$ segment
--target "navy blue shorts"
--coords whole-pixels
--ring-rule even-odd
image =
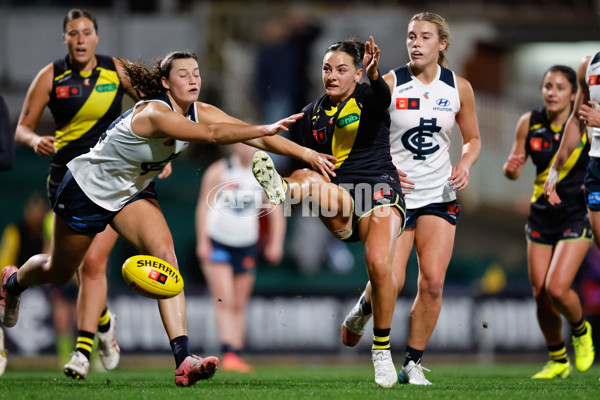
[[[415,228],[417,218],[422,215],[432,215],[440,217],[444,219],[454,226],[456,225],[460,215],[460,205],[455,199],[454,201],[443,203],[433,203],[419,208],[407,210],[406,224],[405,228]]]
[[[85,195],[73,177],[69,170],[65,175],[60,185],[57,190],[56,200],[53,209],[56,214],[61,217],[70,228],[78,233],[92,235],[102,232],[119,211],[109,211],[97,205]],[[154,190],[154,182],[151,182],[145,189],[125,204],[128,204],[141,199],[157,199],[158,197]]]
[[[600,159],[596,158],[590,158],[587,167],[585,179],[585,195],[586,205],[589,210],[594,211],[600,211]]]
[[[216,263],[226,263],[232,265],[234,274],[241,274],[255,271],[257,256],[258,258],[258,248],[257,244],[243,247],[234,247],[225,245],[215,240],[211,239],[211,243],[213,248],[210,257],[211,262]]]

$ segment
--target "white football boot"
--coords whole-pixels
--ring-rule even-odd
[[[358,301],[346,317],[341,328],[341,334],[344,345],[351,347],[355,346],[359,342],[363,335],[365,330],[365,326],[373,314],[363,314],[361,307],[361,300],[365,297],[364,291]]]
[[[400,376],[399,377],[402,381],[402,383],[406,383],[414,385],[433,385],[424,375],[423,370],[430,372],[430,370],[422,366],[420,362],[416,363],[411,360],[407,365],[402,367]]]
[[[98,342],[98,353],[103,366],[107,370],[112,370],[117,367],[120,359],[120,349],[116,339],[116,317],[109,309],[110,321],[110,329],[106,332],[97,332]]]
[[[381,350],[383,349],[372,349],[372,357],[375,373],[375,382],[380,386],[384,388],[391,388],[398,382],[398,375],[392,360],[390,349]]]
[[[252,163],[253,167],[252,168],[253,174],[263,189],[270,203],[274,205],[278,205],[283,203],[285,199],[285,191],[282,179],[278,172],[275,169],[273,161],[267,153],[263,151],[257,151],[253,156]]]
[[[76,351],[71,353],[71,359],[64,367],[64,372],[66,376],[83,381],[86,377],[89,370],[89,361],[80,351]]]

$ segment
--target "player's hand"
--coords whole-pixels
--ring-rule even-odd
[[[205,236],[198,238],[196,246],[196,254],[198,258],[202,263],[207,263],[210,259],[210,255],[212,252],[212,246],[210,240]]]
[[[56,138],[53,136],[39,136],[33,140],[33,149],[35,153],[41,156],[47,156],[51,155],[55,153],[55,146]]]
[[[397,169],[397,171],[399,175],[401,186],[403,196],[404,195],[410,193],[415,187],[414,181],[411,180],[407,178],[407,174],[399,169]]]
[[[278,265],[282,261],[284,253],[283,250],[283,246],[269,243],[265,247],[263,254],[264,258],[272,265]]]
[[[163,169],[157,177],[160,179],[165,179],[169,177],[172,173],[172,164],[170,161]]]
[[[272,136],[277,134],[283,131],[289,131],[289,127],[304,115],[303,113],[299,113],[290,116],[279,121],[273,124],[265,126],[266,130],[266,136]]]
[[[556,185],[558,181],[559,177],[559,172],[555,167],[551,167],[548,174],[547,178],[544,184],[544,195],[548,201],[552,205],[556,205],[561,203],[561,199],[556,192]]]
[[[311,165],[311,168],[316,171],[323,175],[328,182],[332,181],[331,180],[330,176],[335,178],[336,174],[334,171],[337,158],[331,155],[326,154],[317,152],[311,149],[310,152],[304,156],[304,161]]]
[[[594,127],[600,127],[600,111],[598,103],[594,101],[589,101],[587,105],[583,104],[579,111],[579,119],[583,121],[587,126]]]
[[[469,169],[463,161],[459,161],[454,167],[453,166],[451,175],[448,179],[450,185],[453,190],[459,191],[463,189],[468,185],[469,181]]]
[[[517,155],[510,155],[504,165],[504,170],[512,174],[516,173],[524,164],[525,162],[525,154],[519,154]]]
[[[363,59],[363,63],[368,77],[372,80],[376,80],[379,76],[377,68],[380,56],[380,48],[376,45],[372,36],[370,36],[368,41],[365,44],[365,53]]]

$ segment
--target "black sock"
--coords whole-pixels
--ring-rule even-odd
[[[6,288],[9,293],[14,296],[17,296],[21,294],[26,288],[27,287],[22,287],[17,281],[17,273],[14,273],[7,279],[6,284]]]
[[[101,314],[101,315],[97,329],[98,329],[98,332],[104,333],[108,331],[110,328],[111,321],[110,319],[110,315],[107,308],[105,308]]]
[[[89,332],[81,330],[78,330],[77,337],[76,347],[76,351],[78,351],[81,353],[89,360],[93,346],[95,334],[93,332]]]
[[[405,360],[403,366],[407,366],[410,361],[415,361],[413,362],[418,363],[420,362],[424,352],[423,350],[417,350],[407,345],[405,351]]]
[[[221,346],[221,354],[230,353],[234,353],[236,352],[234,348],[231,345],[223,343]]]
[[[370,303],[369,303],[365,300],[365,296],[363,295],[360,300],[360,305],[361,311],[363,314],[364,315],[370,315],[372,312],[372,308]]]
[[[391,347],[390,342],[390,336],[391,328],[381,329],[373,328],[373,341],[372,350],[390,350]]]
[[[551,360],[554,361],[562,363],[567,363],[567,351],[564,342],[562,342],[556,345],[548,346],[547,346]]]
[[[579,321],[575,323],[570,323],[571,327],[572,333],[573,336],[578,337],[582,336],[587,333],[587,328],[585,324],[585,320],[582,316],[582,319]]]
[[[175,360],[176,364],[177,369],[185,359],[187,357],[191,355],[191,351],[189,345],[188,336],[184,335],[177,337],[170,341],[170,343]]]

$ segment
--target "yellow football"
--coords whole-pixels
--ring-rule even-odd
[[[122,267],[122,274],[125,281],[133,290],[146,297],[157,299],[164,299],[174,297],[182,291],[184,286],[183,278],[179,272],[167,262],[157,257],[146,255],[137,255],[129,258],[125,261]]]

